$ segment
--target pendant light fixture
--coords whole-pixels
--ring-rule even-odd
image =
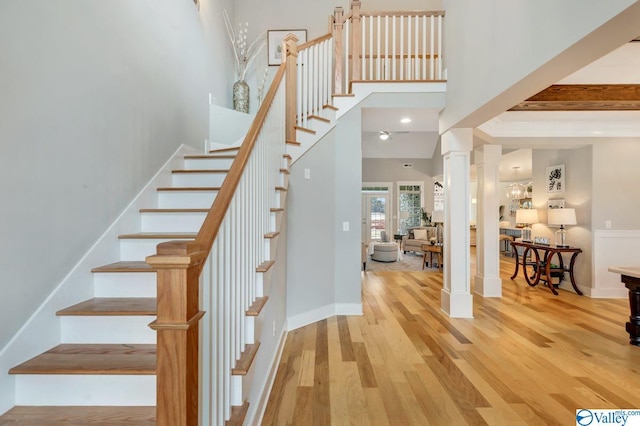
[[[506,191],[507,198],[512,199],[518,200],[522,199],[527,198],[527,187],[523,184],[515,182],[507,186]],[[517,181],[517,177],[519,166],[512,167],[515,171],[516,176],[515,178]]]

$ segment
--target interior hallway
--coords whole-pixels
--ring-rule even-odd
[[[512,259],[501,257],[503,298],[474,297],[474,319],[450,319],[440,309],[441,272],[362,272],[364,316],[358,317],[334,317],[289,333],[275,382],[263,421],[263,425],[328,425],[332,424],[377,425],[541,425],[574,425],[576,408],[640,408],[640,347],[630,346],[624,325],[629,315],[628,300],[592,299],[563,291],[556,297],[545,287],[530,288],[521,277],[510,280],[514,265]]]

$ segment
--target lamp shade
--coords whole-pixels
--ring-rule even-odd
[[[516,223],[520,223],[531,224],[536,223],[539,221],[538,217],[538,213],[536,209],[518,209],[516,212],[516,220],[515,218]]]
[[[442,210],[434,210],[432,216],[432,222],[435,223],[444,223],[444,211]]]
[[[575,212],[575,209],[571,208],[557,208],[553,209],[548,209],[548,225],[575,225],[577,224]]]

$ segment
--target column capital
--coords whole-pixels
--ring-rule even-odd
[[[475,149],[475,164],[478,165],[483,164],[492,165],[499,164],[501,159],[502,153],[502,145],[496,145],[486,144],[488,145],[483,145]]]
[[[465,151],[470,152],[473,148],[473,130],[470,128],[454,128],[442,134],[441,138],[442,142],[441,147],[441,152],[443,156],[453,152]]]

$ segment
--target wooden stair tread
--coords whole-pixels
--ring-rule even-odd
[[[299,126],[294,126],[295,130],[300,130],[300,131],[314,135],[316,134],[316,131],[311,129],[306,128]]]
[[[274,231],[276,232],[272,232],[265,234],[264,238],[271,239],[276,237],[280,235],[280,232],[278,231]]]
[[[15,406],[0,417],[0,424],[8,426],[72,426],[89,425],[112,426],[156,426],[156,406],[119,406],[115,407],[109,406]]]
[[[56,313],[59,316],[147,316],[157,315],[157,307],[156,298],[147,298],[135,297],[133,298],[95,298],[84,301],[61,310]]]
[[[269,211],[274,212],[282,212],[286,209],[282,208],[278,208],[274,207],[269,209],[271,210]]]
[[[228,173],[230,169],[175,169],[177,170],[172,170],[172,173],[177,174],[187,174],[208,173]]]
[[[296,141],[292,140],[286,140],[285,143],[289,145],[300,146],[301,146],[301,142]]]
[[[162,192],[166,191],[170,192],[171,191],[219,191],[221,187],[160,187],[162,188],[157,188],[157,191]]]
[[[242,353],[239,360],[236,362],[236,366],[232,370],[232,375],[241,375],[243,376],[247,374],[254,360],[261,343],[257,342],[253,344],[245,345],[245,349]]]
[[[329,104],[325,104],[324,106],[323,104],[323,108],[330,109],[335,110],[333,111],[337,111],[340,109],[334,106]]]
[[[239,146],[235,146],[235,147],[222,148],[218,148],[209,150],[210,153],[217,153],[234,151],[238,151],[240,148]]]
[[[289,154],[283,154],[283,158],[290,159],[292,159],[292,156]]]
[[[9,370],[9,374],[88,374],[111,375],[153,375],[156,371],[156,345],[152,344],[61,344]]]
[[[290,173],[290,171],[289,170],[285,168],[281,168],[280,171],[281,173],[289,175]]]
[[[121,261],[113,263],[93,268],[90,272],[110,273],[133,272],[155,272],[155,270],[148,264],[144,261]]]
[[[332,94],[332,97],[355,97],[355,94]]]
[[[309,114],[308,119],[313,119],[321,121],[326,123],[330,123],[331,121],[331,120],[320,116],[314,115],[310,115]]]
[[[209,209],[201,208],[143,208],[138,211],[141,213],[205,213],[209,211]]]
[[[285,192],[289,190],[286,187],[282,186],[276,186],[275,189],[277,191],[281,191]]]
[[[196,233],[191,233],[177,232],[173,233],[169,232],[165,233],[149,232],[140,232],[142,233],[126,234],[122,234],[117,237],[120,239],[195,239],[197,235]]]
[[[262,273],[266,272],[275,264],[275,260],[268,260],[259,265],[256,269],[256,272],[260,272]]]
[[[248,411],[249,405],[248,401],[245,401],[242,406],[232,406],[230,419],[225,422],[225,426],[242,426]]]
[[[201,154],[197,154],[195,155],[185,155],[184,158],[185,159],[235,159],[236,155],[211,155]]]
[[[252,316],[254,317],[259,316],[260,313],[268,300],[268,296],[263,296],[265,297],[260,297],[256,298],[252,305],[249,308],[246,313],[247,316]]]

